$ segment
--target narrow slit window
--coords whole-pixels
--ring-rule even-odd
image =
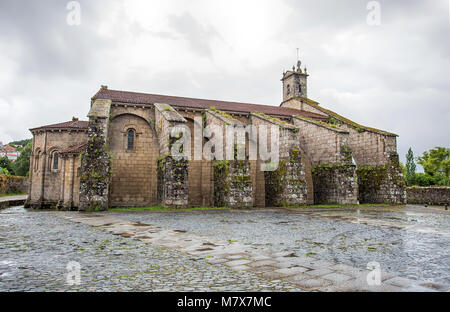
[[[40,154],[39,151],[35,157],[35,170],[38,170],[39,166],[39,158]]]
[[[134,129],[130,129],[128,130],[128,134],[127,149],[129,150],[133,150],[134,148],[135,133]]]
[[[59,155],[56,151],[53,155],[53,169],[58,169],[59,157]]]

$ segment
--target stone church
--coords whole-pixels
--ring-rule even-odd
[[[94,211],[117,207],[142,207],[153,206],[176,207],[194,207],[217,206],[241,207],[292,206],[308,204],[404,203],[406,196],[396,146],[396,134],[361,125],[327,109],[307,96],[307,72],[298,63],[297,67],[282,74],[283,98],[280,105],[272,106],[112,90],[104,86],[92,97],[87,122],[74,118],[70,121],[30,129],[33,135],[33,147],[30,162],[30,189],[26,205],[37,208],[48,207]],[[248,145],[245,160],[175,159],[168,154],[173,140],[169,132],[170,127],[181,125],[188,127],[193,137],[196,125],[202,129],[213,124],[220,127],[249,125],[278,127],[279,163],[275,171],[263,171],[260,166],[265,160],[248,158]],[[204,143],[208,138],[200,136]]]

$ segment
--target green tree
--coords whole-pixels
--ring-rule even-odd
[[[14,174],[14,171],[12,166],[12,162],[5,156],[4,155],[1,159],[0,157],[0,168],[4,174]]]
[[[436,184],[435,179],[431,176],[425,173],[417,173],[415,176],[415,177],[414,185],[423,186],[421,187],[431,186]]]
[[[406,155],[406,181],[407,185],[413,185],[415,181],[416,169],[416,165],[414,160],[414,156],[413,152],[411,148],[409,148],[408,152]]]
[[[422,165],[426,174],[433,176],[438,175],[436,176],[442,175],[449,178],[450,170],[450,149],[442,147],[437,147],[429,151],[424,152],[422,156],[418,158],[418,163]]]
[[[32,143],[33,142],[29,141],[22,150],[20,155],[17,159],[12,165],[15,174],[19,176],[28,176],[29,172],[30,161],[30,157],[32,148]]]

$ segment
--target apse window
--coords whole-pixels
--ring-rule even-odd
[[[127,150],[132,150],[134,149],[135,139],[135,130],[133,129],[129,129],[127,135],[128,140],[127,141]]]
[[[59,159],[59,153],[57,152],[56,151],[53,155],[53,160],[52,158],[53,162],[52,167],[54,170],[58,169]]]

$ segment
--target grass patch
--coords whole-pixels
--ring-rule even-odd
[[[176,208],[165,208],[161,206],[152,206],[150,207],[142,207],[120,208],[113,208],[109,209],[109,211],[114,212],[119,212],[126,211],[124,212],[135,211],[172,211],[170,212],[177,211],[185,211],[206,210],[221,210],[232,209],[228,207],[198,207]]]
[[[18,195],[27,195],[27,193],[25,192],[19,192],[17,193],[10,193],[0,194],[0,197],[17,196]]]

